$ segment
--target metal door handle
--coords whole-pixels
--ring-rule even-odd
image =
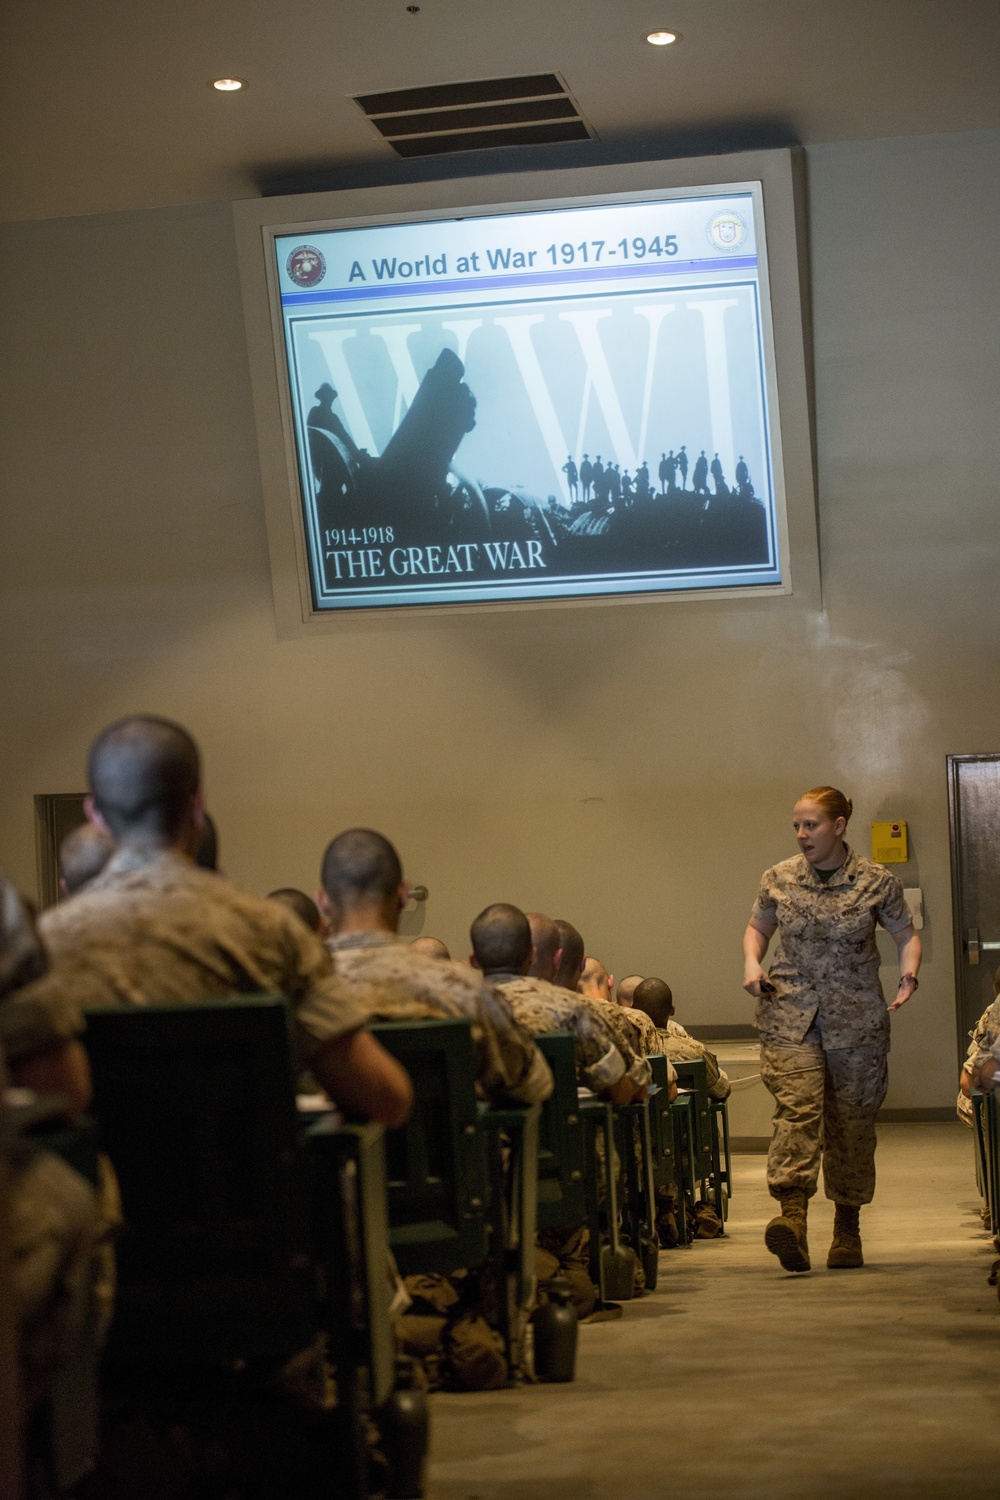
[[[971,926],[968,930],[966,942],[967,957],[970,965],[977,965],[980,963],[981,945],[979,938],[978,929]]]

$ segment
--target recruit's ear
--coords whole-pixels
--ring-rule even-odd
[[[112,836],[107,824],[100,812],[92,795],[88,794],[84,799],[83,808],[86,820],[91,824],[106,833],[110,837]]]

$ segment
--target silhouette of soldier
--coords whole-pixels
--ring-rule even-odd
[[[735,476],[738,489],[741,494],[746,492],[749,488],[750,477],[748,468],[744,460],[743,455],[740,455],[735,472]]]
[[[594,498],[603,508],[607,500],[607,487],[604,467],[600,455],[597,455],[593,467],[593,477],[592,475]]]
[[[693,493],[708,495],[709,493],[707,482],[709,465],[704,449],[695,463],[693,474]]]
[[[588,454],[584,453],[579,472],[582,499],[585,503],[589,502],[593,478],[593,467],[589,460]]]
[[[610,498],[613,503],[620,501],[622,489],[620,467],[616,462],[607,472],[610,492]]]
[[[571,503],[575,503],[578,491],[578,469],[571,455],[568,455],[567,463],[562,466],[562,471],[567,475],[567,483],[570,495]]]
[[[338,393],[330,383],[324,381],[315,393],[317,404],[309,412],[306,422],[311,464],[316,482],[316,503],[321,525],[335,525],[345,520],[343,510],[345,498],[353,489],[352,474],[358,463],[360,452],[343,423],[331,408]]]
[[[660,483],[660,490],[661,494],[665,494],[671,473],[671,465],[667,457],[666,453],[661,453],[661,460],[658,467],[658,476]]]
[[[680,487],[682,490],[686,489],[686,482],[688,470],[688,457],[686,451],[686,446],[682,444],[677,454],[676,465],[681,475],[681,483]]]
[[[636,472],[636,493],[639,498],[646,498],[651,495],[651,491],[649,470],[647,461],[643,459],[643,462]]]
[[[360,452],[341,420],[332,410],[332,404],[338,398],[338,393],[329,382],[323,382],[315,393],[317,404],[310,411],[307,417],[307,426],[320,429],[333,435],[344,445],[352,459],[356,459]]]
[[[621,490],[623,507],[628,508],[632,505],[634,489],[633,481],[628,470],[625,470],[621,478]]]
[[[718,496],[730,493],[724,478],[722,466],[717,453],[715,453],[710,468],[717,497]]]

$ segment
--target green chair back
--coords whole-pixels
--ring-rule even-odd
[[[694,1130],[693,1144],[695,1161],[695,1174],[699,1183],[707,1184],[712,1175],[713,1167],[713,1153],[712,1144],[714,1125],[712,1117],[708,1090],[706,1064],[702,1058],[691,1060],[674,1061],[674,1066],[677,1072],[679,1088],[690,1091],[692,1098],[692,1111]]]
[[[668,1061],[661,1053],[647,1057],[652,1073],[652,1082],[656,1090],[650,1093],[650,1123],[652,1140],[654,1185],[658,1188],[670,1186],[675,1180],[675,1164],[673,1130],[670,1113]]]
[[[554,1082],[553,1093],[542,1105],[540,1118],[537,1185],[537,1221],[539,1229],[558,1228],[584,1220],[587,1211],[585,1186],[586,1150],[583,1125],[578,1102],[574,1039],[568,1031],[536,1035],[536,1042],[550,1066]]]
[[[482,1265],[488,1250],[486,1208],[490,1192],[486,1137],[477,1106],[470,1023],[464,1020],[434,1020],[408,1023],[380,1023],[370,1028],[379,1041],[404,1066],[414,1084],[415,1104],[408,1124],[386,1134],[390,1243],[402,1274],[445,1272]]]
[[[108,1359],[117,1366],[231,1365],[244,1360],[284,1360],[315,1337],[317,1315],[308,1213],[297,1151],[298,1133],[287,1005],[281,998],[256,997],[213,1004],[90,1011],[85,1037],[94,1083],[93,1112],[120,1183],[126,1228],[118,1247],[119,1289]]]

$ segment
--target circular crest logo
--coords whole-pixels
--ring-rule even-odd
[[[298,287],[307,288],[315,286],[322,280],[326,272],[326,261],[322,253],[313,246],[299,245],[289,255],[286,262],[286,269],[289,277]]]
[[[716,214],[709,222],[707,229],[708,238],[715,247],[725,252],[733,252],[741,248],[747,239],[748,231],[746,223],[740,215],[728,210]]]

